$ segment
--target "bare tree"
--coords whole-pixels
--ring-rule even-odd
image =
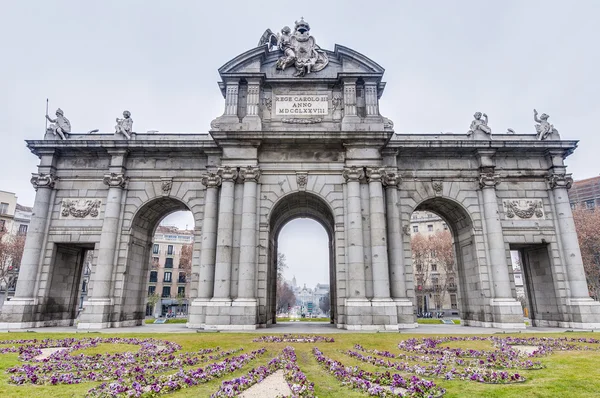
[[[185,274],[186,282],[190,277],[191,275],[193,247],[192,244],[187,244],[182,246],[179,261],[179,272]]]
[[[583,261],[584,268],[590,293],[596,300],[600,300],[600,210],[597,209],[593,210],[579,208],[573,211],[573,215],[574,219]]]
[[[290,286],[285,282],[278,280],[277,287],[277,312],[279,313],[287,311],[288,307],[293,307],[296,303],[296,298],[294,293]]]
[[[19,235],[14,235],[6,233],[0,233],[0,286],[7,288],[13,284],[17,277],[23,254],[25,240],[25,236]]]
[[[445,300],[446,295],[451,284],[455,284],[455,263],[454,252],[451,235],[448,230],[440,231],[429,237],[429,246],[431,254],[431,264],[435,263],[441,272],[436,275],[437,283],[433,285],[435,293],[434,298],[436,308],[441,309]]]
[[[283,280],[283,273],[284,271],[287,267],[286,258],[284,253],[279,252],[277,255],[277,279],[279,280]]]
[[[327,314],[330,310],[330,298],[328,293],[327,295],[322,297],[319,303],[319,307],[323,313]]]

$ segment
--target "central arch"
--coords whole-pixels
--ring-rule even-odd
[[[337,312],[335,252],[334,237],[335,225],[333,212],[325,201],[316,195],[308,192],[296,192],[284,197],[277,202],[270,214],[269,221],[267,288],[267,305],[266,324],[276,324],[276,299],[277,269],[278,239],[283,226],[294,219],[303,218],[309,218],[318,222],[323,226],[328,236],[329,258],[330,296],[330,306],[331,322],[337,325]]]
[[[436,197],[424,200],[415,207],[414,211],[427,211],[435,214],[442,218],[450,230],[453,240],[456,274],[458,281],[458,307],[461,311],[461,316],[466,325],[481,325],[486,322],[491,322],[491,314],[485,310],[484,297],[491,297],[489,284],[482,275],[488,269],[479,265],[477,251],[477,239],[482,237],[476,236],[474,222],[467,210],[459,203],[448,198]]]

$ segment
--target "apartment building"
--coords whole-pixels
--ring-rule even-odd
[[[600,176],[596,177],[575,181],[569,191],[569,198],[572,208],[575,209],[576,207],[590,209],[594,209],[600,206]]]

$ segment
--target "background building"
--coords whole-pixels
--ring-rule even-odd
[[[191,247],[193,243],[193,230],[181,230],[175,227],[159,226],[154,235],[151,256],[151,266],[148,279],[148,297],[157,294],[160,298],[156,306],[149,305],[147,309],[147,315],[165,315],[170,312],[187,314],[189,286],[190,281]],[[186,260],[186,249],[188,253],[190,258]]]
[[[572,208],[581,207],[589,209],[595,209],[596,207],[600,207],[600,176],[597,177],[576,181],[575,181],[569,191],[569,198]]]

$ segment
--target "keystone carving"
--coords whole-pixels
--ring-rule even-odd
[[[503,204],[506,210],[506,214],[507,218],[512,218],[529,219],[534,217],[539,219],[540,218],[544,218],[543,205],[542,201],[539,199],[518,199],[516,200],[504,200]]]
[[[168,178],[170,179],[163,179],[161,183],[161,188],[163,195],[169,195],[172,188],[172,183],[173,185],[172,179]]]
[[[218,169],[217,173],[221,178],[224,181],[234,181],[238,178],[238,173],[237,169],[230,166],[225,166]]]
[[[438,180],[434,180],[433,182],[432,180],[432,187],[436,195],[437,196],[441,195],[443,191],[443,181]]]
[[[250,181],[257,182],[260,177],[261,173],[259,168],[255,166],[248,166],[244,168],[240,171],[241,177],[244,181]]]
[[[210,172],[207,174],[201,177],[201,183],[208,188],[216,188],[220,186],[222,181],[221,177],[215,173]]]
[[[50,188],[50,189],[54,188],[55,184],[58,179],[54,174],[50,173],[51,174],[39,173],[33,173],[30,181],[36,191],[39,187],[46,188]]]
[[[479,184],[480,188],[493,188],[500,183],[500,176],[497,174],[493,172],[484,172],[480,174],[479,180]]]
[[[126,184],[128,177],[125,177],[124,174],[120,173],[112,173],[108,174],[105,174],[104,178],[103,179],[104,184],[108,185],[110,187],[115,187],[124,188]]]
[[[559,188],[563,188],[570,189],[573,183],[572,174],[556,173],[552,173],[548,178],[548,182],[551,189]]]
[[[99,213],[99,208],[101,204],[101,199],[63,199],[61,206],[62,206],[61,215],[62,217],[66,217],[85,218],[89,216],[94,218],[98,217]]]
[[[299,190],[304,191],[306,190],[307,183],[308,181],[308,177],[307,173],[298,173],[296,174],[297,180],[297,182]]]
[[[364,172],[362,168],[363,167],[352,166],[350,167],[345,167],[342,174],[346,181],[348,182],[357,181],[357,182],[364,177]]]

